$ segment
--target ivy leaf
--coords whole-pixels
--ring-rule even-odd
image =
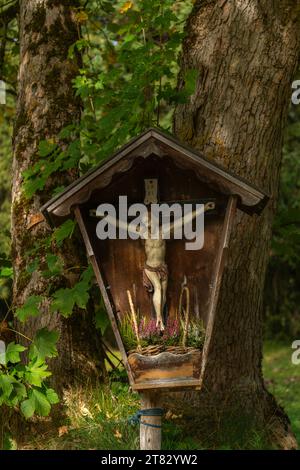
[[[72,292],[73,298],[76,303],[78,307],[83,309],[85,308],[90,296],[89,295],[89,285],[88,285],[84,282],[80,282],[76,284],[72,290]]]
[[[51,153],[57,148],[57,144],[48,140],[43,140],[39,142],[39,154],[41,157],[45,157],[49,155]]]
[[[56,344],[60,335],[57,331],[49,331],[46,327],[38,331],[30,348],[30,358],[38,357],[39,359],[44,360],[45,358],[56,357],[58,353],[57,354]]]
[[[66,155],[66,157],[70,157],[66,159],[65,160],[62,167],[65,169],[73,168],[77,166],[79,161],[81,158],[81,145],[80,140],[75,140],[69,144]]]
[[[82,282],[86,284],[90,284],[92,279],[93,279],[94,275],[94,273],[93,269],[91,265],[89,265],[85,271],[81,274],[81,278],[80,278]]]
[[[60,244],[67,238],[72,236],[76,224],[73,220],[69,219],[65,222],[53,232],[53,236],[58,245],[62,245]]]
[[[65,318],[69,317],[72,313],[75,303],[74,293],[73,289],[58,289],[53,295],[53,300],[51,306],[51,310],[52,312],[59,311]]]
[[[80,282],[75,285],[72,290],[74,299],[78,307],[83,309],[87,307],[86,306],[90,296],[89,291],[91,286],[91,282],[94,276],[94,274],[91,264],[82,274],[80,280]]]
[[[65,126],[59,133],[58,135],[59,139],[65,139],[70,138],[73,132],[74,132],[76,128],[77,127],[72,124]]]
[[[31,178],[24,182],[24,186],[23,184],[25,194],[28,199],[30,199],[38,190],[42,190],[43,189],[45,185],[47,180],[47,176],[43,176],[34,178]]]
[[[24,305],[16,310],[15,315],[21,322],[25,322],[29,317],[35,317],[39,315],[40,313],[39,309],[39,305],[42,301],[42,297],[40,296],[30,296],[26,301]]]
[[[90,265],[82,274],[79,282],[72,288],[60,289],[56,291],[53,295],[53,300],[51,306],[51,312],[59,311],[64,317],[68,317],[72,314],[75,304],[80,308],[85,308],[90,296],[89,293],[91,281],[94,275],[93,270]]]
[[[52,276],[58,275],[62,273],[63,269],[63,264],[60,258],[57,256],[53,254],[48,253],[46,257],[46,261],[48,268],[48,270],[42,272],[43,277],[48,278]]]
[[[6,360],[6,364],[9,363],[9,362],[14,364],[20,362],[20,353],[26,350],[27,349],[23,346],[22,345],[21,345],[13,342],[9,343],[6,349],[6,354],[5,352]]]

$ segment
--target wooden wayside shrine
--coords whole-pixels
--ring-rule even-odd
[[[200,389],[210,351],[210,340],[213,328],[220,286],[236,210],[241,210],[250,215],[260,214],[268,200],[267,195],[259,189],[209,160],[204,156],[157,129],[149,129],[126,145],[114,155],[76,181],[42,207],[42,213],[52,226],[57,226],[71,216],[75,216],[85,243],[88,256],[93,267],[132,389],[141,392],[144,401],[153,403],[153,397],[161,390]],[[160,244],[139,239],[99,239],[95,231],[100,219],[95,216],[98,205],[106,203],[118,208],[119,196],[127,196],[128,205],[146,202],[165,204],[171,208],[173,204],[202,204],[207,210],[204,214],[204,244],[201,250],[185,250],[186,240],[172,238]],[[160,265],[149,263],[157,256],[162,260]],[[127,338],[136,335],[136,345],[131,345]],[[151,438],[145,448],[157,447],[157,443],[153,444]]]

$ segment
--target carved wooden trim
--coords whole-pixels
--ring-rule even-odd
[[[172,137],[167,135],[156,129],[151,129],[131,141],[112,157],[73,183],[62,193],[51,200],[40,209],[50,222],[55,223],[55,218],[68,216],[72,208],[89,200],[94,190],[103,188],[111,182],[112,177],[116,174],[128,171],[137,157],[148,158],[153,154],[159,157],[168,156],[172,158],[178,167],[191,168],[197,175],[199,179],[215,187],[222,193],[228,195],[234,195],[239,196],[238,207],[248,213],[261,212],[268,200],[268,196],[253,185],[229,172],[220,166],[208,160],[201,154],[187,147]]]

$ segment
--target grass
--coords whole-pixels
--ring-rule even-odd
[[[294,365],[291,360],[292,353],[295,351],[291,349],[291,345],[282,343],[280,344],[266,343],[264,353],[264,374],[268,390],[276,397],[277,401],[286,411],[291,421],[293,432],[295,433],[299,447],[300,447],[300,365]]]
[[[58,426],[54,426],[46,419],[41,433],[33,432],[20,448],[27,449],[80,449],[119,450],[138,449],[139,443],[139,433],[138,426],[132,426],[128,424],[128,417],[134,414],[139,408],[139,400],[137,394],[130,393],[127,385],[120,382],[113,382],[111,388],[103,387],[96,390],[86,390],[80,389],[67,393],[64,398],[64,404],[67,415],[66,419]],[[284,407],[292,422],[292,427],[300,446],[300,366],[293,365],[291,361],[292,350],[288,344],[273,344],[269,343],[265,345],[264,368],[265,379],[269,390],[274,394],[280,404]],[[168,450],[190,450],[201,448],[199,443],[191,437],[187,437],[187,432],[179,423],[180,417],[173,415],[169,412],[163,426],[163,449]],[[260,449],[263,445],[260,436],[253,436],[250,448]],[[236,429],[237,422],[233,425]],[[226,445],[221,447],[227,449]]]

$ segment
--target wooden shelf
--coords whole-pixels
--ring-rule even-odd
[[[175,389],[173,388],[179,389],[192,388],[200,390],[201,384],[199,379],[165,379],[167,380],[159,379],[161,380],[148,381],[141,383],[137,383],[132,385],[132,389],[136,391],[146,390],[151,389],[163,389],[161,388],[170,389]]]

